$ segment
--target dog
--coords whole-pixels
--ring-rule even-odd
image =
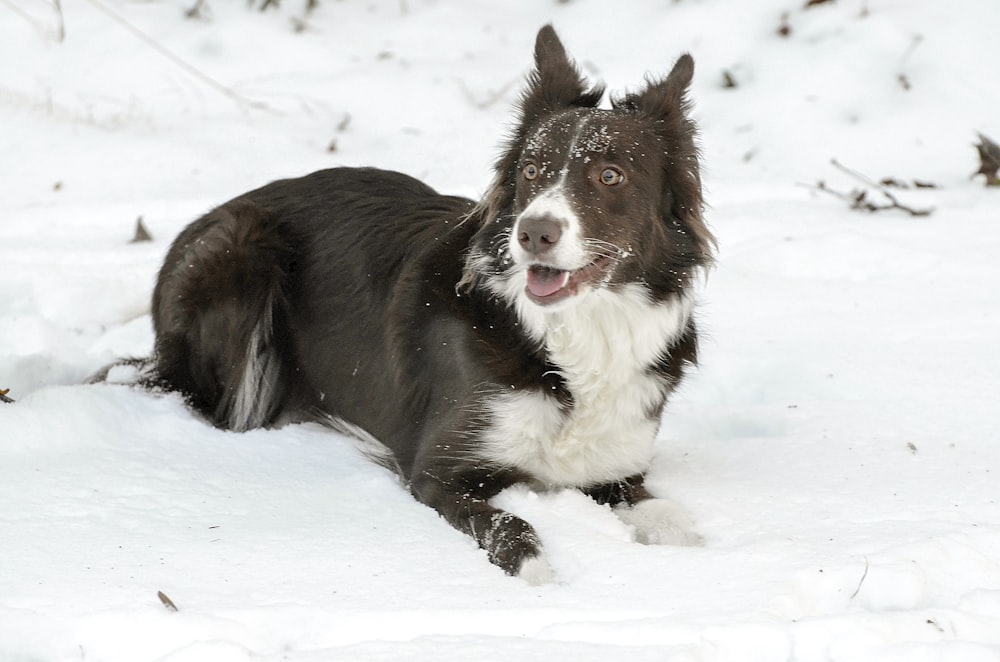
[[[654,498],[643,485],[666,400],[698,357],[693,288],[714,259],[715,240],[704,222],[699,160],[687,94],[694,70],[691,55],[681,55],[668,75],[599,108],[604,86],[589,87],[550,25],[538,32],[532,70],[518,104],[518,120],[495,166],[495,175],[481,201],[447,196],[404,174],[369,168],[334,168],[265,185],[219,206],[184,229],[170,247],[153,292],[152,315],[156,338],[152,366],[156,384],[183,394],[190,405],[221,428],[239,431],[273,425],[289,415],[324,421],[334,428],[379,444],[414,496],[472,538],[502,571],[537,583],[554,578],[536,531],[527,522],[490,504],[493,497],[518,482],[545,488],[578,488],[634,526],[640,543],[693,543],[698,537],[670,501]]]

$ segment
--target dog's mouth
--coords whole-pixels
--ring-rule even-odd
[[[596,286],[607,277],[611,264],[610,258],[601,256],[582,268],[574,270],[563,270],[545,265],[531,265],[527,271],[526,293],[531,300],[537,304],[547,306],[567,299],[578,294],[581,286],[586,285]]]

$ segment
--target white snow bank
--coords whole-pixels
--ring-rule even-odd
[[[1000,660],[1000,445],[996,431],[996,386],[1000,381],[1000,193],[972,180],[976,130],[1000,138],[1000,97],[989,52],[1000,14],[994,1],[829,3],[809,10],[787,0],[601,3],[323,2],[301,34],[290,29],[298,2],[264,14],[215,0],[209,23],[182,18],[191,2],[101,0],[148,36],[245,100],[222,94],[151,49],[91,3],[64,3],[66,40],[51,39],[56,17],[45,3],[19,3],[40,29],[0,3],[0,120],[4,127],[0,237],[0,383],[18,402],[0,405],[0,660],[607,660]],[[334,165],[379,165],[419,175],[443,191],[474,196],[485,187],[538,26],[552,20],[585,71],[618,89],[638,86],[644,73],[664,74],[682,50],[696,56],[695,111],[702,125],[709,221],[721,241],[719,264],[702,293],[703,364],[669,408],[649,486],[682,505],[706,540],[703,547],[646,546],[610,511],[569,490],[546,495],[512,488],[500,500],[537,526],[558,577],[555,584],[531,588],[487,564],[484,554],[338,435],[312,425],[236,434],[210,428],[173,397],[81,382],[115,356],[146,355],[152,346],[147,303],[160,261],[175,233],[204,210],[263,182]],[[860,184],[828,163],[832,157],[870,177],[933,180],[940,188],[895,192],[907,205],[936,208],[930,217],[850,212],[845,202],[809,189],[819,180],[844,193]],[[156,241],[128,244],[139,215]],[[160,590],[180,608],[172,613],[156,597]],[[735,90],[721,87],[723,69],[738,82]],[[789,37],[775,34],[788,11]]]

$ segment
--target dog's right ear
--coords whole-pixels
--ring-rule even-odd
[[[528,78],[528,84],[521,98],[522,125],[529,125],[545,114],[574,107],[595,107],[603,96],[604,88],[599,85],[589,89],[585,80],[568,56],[564,47],[551,24],[542,27],[538,33],[535,46],[535,68]]]
[[[588,89],[587,83],[571,60],[552,26],[544,25],[538,33],[535,48],[535,68],[529,75],[519,103],[520,118],[495,166],[495,176],[480,202],[465,218],[478,224],[484,238],[477,236],[473,243],[481,240],[487,243],[494,233],[487,225],[500,221],[501,211],[511,206],[516,190],[511,184],[516,181],[520,152],[531,127],[548,114],[575,107],[596,107],[605,93],[602,84]],[[460,289],[468,289],[474,286],[477,276],[474,251],[467,262],[466,270],[459,285]]]

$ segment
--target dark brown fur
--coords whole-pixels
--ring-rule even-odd
[[[409,176],[380,170],[339,168],[269,184],[220,206],[188,226],[174,242],[160,272],[153,298],[156,378],[161,384],[184,393],[192,405],[218,426],[240,430],[272,424],[283,413],[300,412],[339,425],[356,426],[384,444],[415,495],[477,541],[494,563],[513,575],[542,549],[532,526],[488,502],[506,486],[534,478],[522,469],[485,462],[479,453],[481,431],[491,423],[484,403],[498,391],[544,390],[568,413],[576,399],[542,344],[527,334],[513,307],[485,286],[503,274],[499,242],[532,191],[517,183],[525,140],[541,122],[556,122],[575,113],[600,113],[648,142],[650,153],[636,177],[646,195],[608,205],[610,217],[637,247],[635,259],[623,261],[609,289],[625,283],[644,282],[657,302],[687,291],[698,269],[710,263],[712,239],[701,219],[702,200],[694,135],[685,97],[692,70],[690,56],[683,57],[670,75],[616,101],[613,110],[596,110],[603,88],[588,88],[548,25],[537,36],[536,65],[520,104],[520,120],[496,168],[496,178],[482,202],[441,195]],[[646,369],[671,390],[696,356],[696,330],[691,322],[669,350]],[[639,475],[624,475],[607,483],[578,485],[602,503],[631,504],[650,498]],[[465,261],[471,251],[495,260],[475,267]],[[624,227],[638,213],[643,223]],[[658,417],[662,401],[647,416]]]

